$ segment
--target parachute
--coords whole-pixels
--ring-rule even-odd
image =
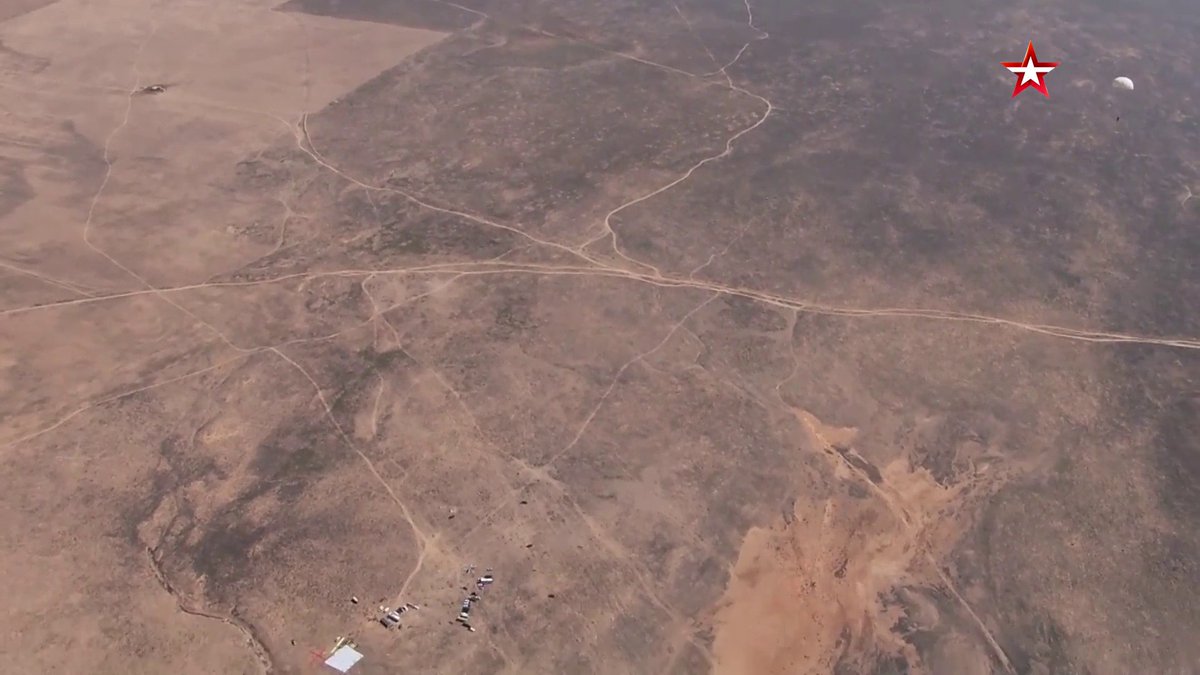
[[[1113,82],[1113,86],[1121,89],[1132,90],[1134,89],[1134,85],[1131,79],[1127,77],[1122,76],[1114,79]]]

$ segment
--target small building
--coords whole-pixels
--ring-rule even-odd
[[[391,628],[399,625],[401,618],[400,611],[389,611],[378,621],[386,628]]]
[[[324,663],[337,671],[346,673],[365,656],[349,645],[344,645],[335,650],[331,656]]]

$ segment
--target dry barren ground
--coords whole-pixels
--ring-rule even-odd
[[[319,673],[312,655],[349,634],[367,656],[354,673],[1186,673],[1199,671],[1200,351],[1200,234],[1200,127],[1194,38],[1200,18],[1177,0],[1130,5],[1069,0],[995,8],[984,3],[568,0],[326,0],[181,2],[17,0],[0,11],[0,588],[9,599],[2,659],[16,672],[177,673]],[[1065,64],[1049,78],[1053,98],[1008,100],[1012,82],[997,62],[1017,57],[1036,9],[1039,55]],[[474,634],[452,622],[472,565],[498,576],[473,611]],[[378,605],[421,604],[393,631],[375,624]],[[1135,98],[1107,86],[1117,66],[1139,83]]]

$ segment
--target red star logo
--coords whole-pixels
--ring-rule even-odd
[[[1058,62],[1038,62],[1032,41],[1030,41],[1022,62],[1002,62],[1002,66],[1017,75],[1017,82],[1013,92],[1014,98],[1028,87],[1032,87],[1048,98],[1049,97],[1043,76],[1058,67]]]

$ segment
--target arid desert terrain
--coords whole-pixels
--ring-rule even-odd
[[[1200,12],[1190,0],[947,1],[585,0],[5,0],[0,6],[0,576],[6,673],[319,673],[337,637],[351,637],[364,657],[351,673],[764,675],[1200,673],[1200,77]],[[1047,76],[1049,99],[1029,90],[1012,99],[1013,76],[999,62],[1018,60],[1030,39],[1056,69]],[[454,621],[461,602],[487,568],[496,576],[472,606],[469,631]],[[406,606],[399,628],[380,626],[381,609]],[[1118,74],[1137,82],[1134,92],[1110,85]]]

